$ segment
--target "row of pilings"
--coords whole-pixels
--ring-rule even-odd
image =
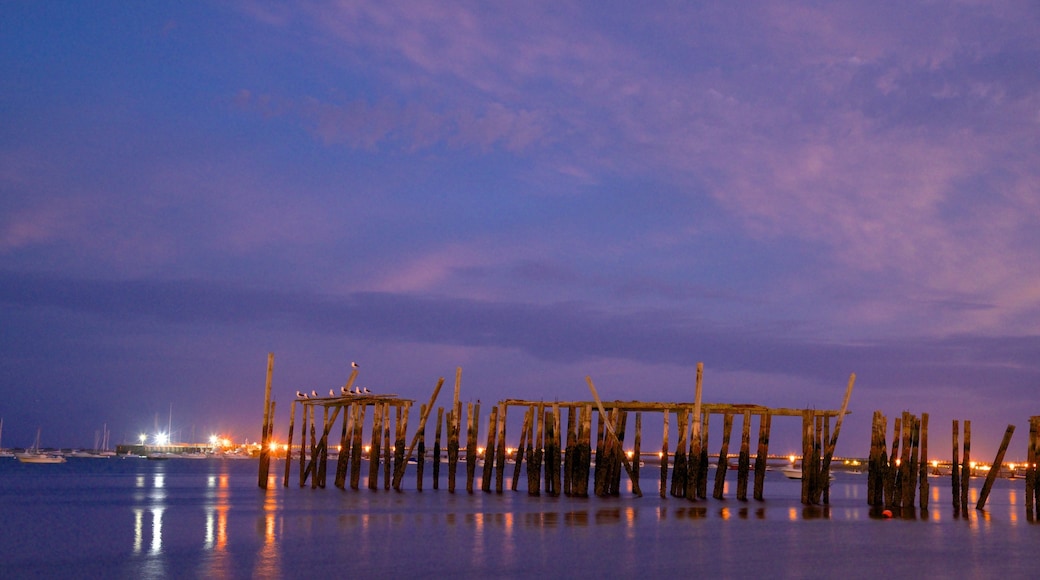
[[[663,421],[659,494],[692,500],[705,499],[708,493],[709,455],[708,426],[713,416],[722,418],[722,436],[711,494],[714,499],[723,499],[734,418],[741,417],[741,436],[737,465],[736,499],[746,500],[753,469],[753,498],[762,501],[772,417],[802,417],[803,425],[802,502],[808,506],[829,502],[829,467],[856,376],[851,375],[841,410],[771,408],[755,405],[701,403],[703,367],[698,365],[694,403],[601,401],[590,377],[586,379],[595,401],[552,402],[506,399],[491,407],[487,420],[486,439],[480,454],[478,436],[481,417],[481,402],[467,403],[464,411],[460,399],[461,369],[457,369],[453,401],[449,408],[437,407],[432,454],[432,487],[441,488],[442,455],[447,455],[447,491],[456,491],[458,465],[465,464],[465,491],[474,493],[478,466],[482,468],[478,484],[483,492],[517,491],[522,473],[526,474],[526,489],[530,495],[613,497],[622,493],[622,475],[626,473],[633,494],[641,497],[642,414],[662,413]],[[355,368],[338,397],[298,397],[292,403],[287,441],[293,446],[298,408],[301,412],[302,427],[299,437],[298,480],[300,487],[325,488],[330,442],[340,421],[338,452],[334,485],[359,489],[364,458],[367,462],[367,487],[400,490],[408,462],[416,464],[416,489],[422,492],[427,465],[426,424],[445,380],[440,378],[428,403],[420,407],[420,423],[410,443],[406,446],[409,412],[414,402],[392,395],[350,394],[358,372]],[[264,454],[273,433],[273,400],[265,404],[264,444],[261,457],[260,487],[267,487],[270,454]],[[515,452],[507,444],[506,417],[519,412],[523,417]],[[757,453],[752,462],[751,447],[752,422],[758,417]],[[670,421],[674,416],[677,435],[674,450],[669,447]],[[283,486],[289,486],[293,464],[288,457],[285,463]],[[369,445],[362,445],[367,415],[372,417]],[[623,450],[631,419],[633,450]],[[461,455],[464,416],[466,420],[464,451]]]
[[[929,476],[939,476],[937,465],[931,466],[928,457],[928,414],[915,415],[905,411],[895,419],[890,453],[887,449],[888,418],[880,411],[875,411],[873,416],[871,447],[868,462],[868,482],[867,499],[868,505],[893,512],[907,513],[916,506],[924,512],[929,507]],[[961,420],[952,420],[952,450],[950,468],[952,505],[956,516],[967,512],[969,505],[969,483],[975,469],[971,454],[971,421],[965,419],[961,430]],[[1025,505],[1030,519],[1040,518],[1040,478],[1037,471],[1037,461],[1040,448],[1040,416],[1030,417],[1030,431],[1027,443],[1027,460],[1025,470]],[[981,488],[975,506],[977,510],[983,510],[993,485],[1002,468],[1005,455],[1015,430],[1015,425],[1008,425],[1001,443]]]

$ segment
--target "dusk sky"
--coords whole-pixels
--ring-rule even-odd
[[[951,419],[972,420],[974,457],[991,461],[1007,424],[1018,427],[1007,459],[1024,458],[1029,415],[1040,415],[1040,11],[1035,0],[921,2],[311,2],[283,3],[4,2],[0,8],[0,405],[4,447],[29,446],[40,427],[44,446],[89,447],[105,423],[115,446],[172,419],[175,440],[225,433],[239,442],[260,437],[267,352],[275,352],[276,437],[284,437],[294,391],[339,389],[357,360],[360,386],[425,402],[441,375],[449,381],[438,403],[449,404],[456,366],[463,367],[462,400],[481,399],[484,413],[499,399],[588,400],[587,374],[606,400],[692,401],[696,362],[705,363],[704,402],[838,409],[850,372],[858,375],[838,454],[867,455],[871,412],[931,414],[931,454],[949,458]],[[797,451],[798,419],[774,421],[774,452]],[[659,442],[659,422],[643,436]]]

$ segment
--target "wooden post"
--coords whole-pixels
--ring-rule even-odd
[[[689,453],[687,457],[687,475],[686,498],[693,501],[697,498],[697,491],[700,477],[702,444],[701,435],[702,422],[701,418],[703,381],[703,362],[698,362],[696,366],[694,405],[691,419],[692,423],[691,427]]]
[[[614,452],[610,464],[610,478],[608,484],[608,494],[612,496],[618,496],[620,492],[621,469],[619,460],[622,458],[629,459],[623,446],[626,431],[627,419],[627,411],[620,409],[616,409],[616,416],[615,431],[617,435],[617,441],[613,448]],[[636,460],[631,462],[633,466],[632,476],[634,481],[638,480],[636,469],[634,466],[639,462]]]
[[[970,458],[971,438],[971,421],[965,419],[964,424],[963,449],[961,475],[961,509],[966,512],[968,504],[971,471],[972,471]]]
[[[397,407],[395,428],[394,453],[394,473],[393,478],[387,476],[386,480],[388,486],[396,477],[396,473],[400,472],[403,474],[406,468],[407,462],[410,457],[410,451],[406,457],[406,446],[405,439],[407,435],[407,425],[410,412],[410,403],[405,403],[403,406],[399,405]]]
[[[306,465],[308,453],[307,448],[307,435],[309,419],[310,406],[305,403],[301,403],[302,418],[303,420],[301,429],[300,440],[299,473],[299,486],[304,488],[306,481]]]
[[[987,476],[977,502],[976,507],[977,510],[983,510],[994,482],[1000,471],[1008,445],[1009,445],[1015,429],[1015,425],[1008,425],[1003,439],[991,468]]]
[[[901,503],[901,499],[899,496],[900,489],[897,482],[899,471],[899,453],[901,438],[902,420],[901,416],[894,419],[894,432],[888,468],[886,471],[885,490],[885,506],[888,508],[898,507]]]
[[[697,477],[697,497],[700,499],[706,499],[707,493],[707,475],[709,467],[708,450],[709,452],[709,433],[710,413],[702,412],[702,426],[701,457],[699,465],[699,473]]]
[[[516,453],[511,488],[512,491],[517,491],[520,474],[525,453],[525,445],[530,446],[529,439],[531,435],[530,425],[533,417],[533,411],[529,407],[525,412],[519,441]]]
[[[641,413],[636,411],[635,418],[635,433],[633,445],[633,472],[635,480],[638,481],[640,473],[641,453]]]
[[[1028,519],[1033,516],[1036,497],[1035,498],[1036,468],[1036,445],[1038,429],[1038,424],[1037,417],[1030,417],[1030,430],[1027,442],[1027,462],[1025,476],[1025,503]]]
[[[920,478],[920,464],[919,460],[920,452],[921,422],[917,416],[911,415],[912,424],[911,437],[911,449],[906,486],[903,496],[903,506],[911,509],[915,503],[915,497]]]
[[[270,466],[269,431],[272,420],[270,402],[271,404],[271,393],[274,358],[273,353],[268,353],[268,358],[265,388],[264,409],[261,441],[260,460],[258,478],[258,484],[261,489],[267,489],[268,476]]]
[[[728,451],[731,435],[733,420],[733,414],[729,412],[724,413],[723,434],[723,439],[722,446],[720,450],[718,463],[715,477],[715,481],[713,495],[714,499],[723,499],[724,495],[725,476],[728,466]]]
[[[356,417],[354,421],[354,430],[352,438],[350,481],[351,489],[355,490],[359,489],[359,485],[361,470],[363,432],[363,428],[366,414],[367,404],[358,404],[355,408]]]
[[[291,462],[292,455],[295,415],[296,415],[297,401],[293,399],[291,406],[290,420],[287,437],[287,448],[284,468],[283,487],[288,487],[292,461]]]
[[[383,424],[382,443],[382,453],[383,485],[385,490],[389,490],[391,486],[391,473],[392,451],[390,443],[390,428],[391,420],[389,403],[384,403],[382,417]]]
[[[406,454],[406,460],[411,457],[412,452],[415,447],[418,440],[425,437],[425,428],[428,416],[431,411],[445,380],[443,377],[440,377],[427,404],[421,408],[420,422],[417,431],[407,449]],[[404,466],[402,466],[395,472],[393,486],[395,490],[400,490],[400,481],[404,474]],[[438,416],[438,430],[441,418],[440,413]],[[439,456],[436,463],[439,467]],[[437,467],[434,471],[438,471]]]
[[[353,404],[350,404],[344,412],[337,464],[335,479],[333,484],[340,489],[345,489],[350,455],[350,442],[348,438],[348,434],[351,430],[352,426],[353,412],[352,414]]]
[[[633,490],[634,494],[641,497],[642,494],[637,481],[632,481],[632,469],[627,457],[622,453],[621,455],[622,461],[630,480],[633,484]],[[590,376],[586,376],[586,381],[597,405],[602,413],[603,406],[592,380]],[[617,435],[610,429],[610,435],[617,441]]]
[[[663,425],[662,446],[660,454],[661,465],[660,470],[660,497],[665,498],[668,478],[667,477],[670,451],[668,443],[669,433],[669,420],[670,412],[666,409],[663,413]]]
[[[455,488],[457,466],[459,450],[459,436],[461,425],[461,404],[459,400],[461,383],[461,367],[457,367],[452,411],[449,415],[448,438],[448,491],[454,494]]]
[[[441,458],[441,446],[442,426],[444,422],[444,407],[438,407],[437,423],[435,429],[435,436],[433,452],[433,490],[439,490],[439,481]]]
[[[922,413],[921,417],[920,434],[919,491],[919,505],[922,510],[926,510],[928,505],[929,482],[928,481],[929,472],[928,447],[928,429],[929,413]]]
[[[529,495],[540,495],[541,489],[541,473],[544,445],[544,408],[541,403],[537,407],[533,407],[535,432],[533,436],[529,440],[531,443],[528,448],[528,491]]]
[[[466,492],[472,494],[474,490],[474,476],[477,457],[476,444],[477,436],[476,432],[477,420],[476,414],[480,414],[479,413],[479,404],[476,408],[476,412],[473,402],[467,403],[467,427],[466,450]]]
[[[961,480],[960,475],[959,452],[960,454],[959,433],[960,429],[958,420],[952,420],[952,439],[951,482],[951,490],[952,502],[955,509],[955,513],[959,513],[961,504],[960,495],[960,486]]]
[[[811,464],[813,429],[813,419],[814,415],[812,410],[807,409],[803,411],[802,420],[802,461],[801,494],[801,501],[803,505],[811,505],[811,476],[813,469]]]
[[[592,454],[591,453],[591,426],[592,408],[591,404],[586,404],[582,409],[580,417],[580,429],[578,433],[576,481],[572,483],[572,493],[580,497],[587,497]]]
[[[743,418],[741,444],[740,452],[738,462],[737,499],[741,501],[747,501],[747,492],[750,464],[750,429],[751,415],[750,411],[744,411]]]
[[[554,403],[552,407],[552,416],[553,434],[551,464],[552,464],[553,476],[552,481],[553,487],[551,495],[556,496],[560,496],[561,478],[561,462],[562,458],[561,449],[561,424],[560,407],[558,403]]]
[[[764,501],[764,481],[767,469],[767,464],[771,424],[771,414],[765,411],[760,417],[760,427],[757,452],[755,466],[755,479],[753,495],[754,499],[758,501]]]
[[[420,408],[420,423],[416,433],[418,440],[416,450],[417,461],[416,466],[416,485],[419,492],[423,491],[425,465],[426,459],[425,432],[426,419],[430,411],[430,404],[422,404]],[[410,444],[406,462],[411,458],[411,446]],[[413,443],[415,442],[413,437]]]
[[[495,487],[498,494],[503,492],[505,466],[507,462],[506,441],[506,422],[508,406],[503,404],[501,409],[497,427],[498,432],[497,436],[496,481]]]
[[[673,464],[671,490],[671,495],[675,497],[684,497],[686,492],[687,466],[686,456],[688,444],[689,428],[689,409],[685,407],[681,407],[676,410],[677,422],[677,427],[679,434],[679,439],[676,444],[673,460]]]
[[[912,452],[912,434],[915,421],[913,415],[904,411],[903,416],[902,454],[900,464],[898,484],[899,485],[897,507],[907,507],[907,500],[912,499],[907,497],[913,489],[913,483],[911,474]]]
[[[572,495],[573,481],[574,483],[575,456],[577,444],[577,419],[576,415],[578,411],[577,406],[568,406],[566,447],[564,456],[563,481],[563,488],[564,494],[568,497]]]
[[[597,413],[596,450],[594,471],[593,476],[593,493],[598,496],[602,495],[603,485],[603,473],[607,464],[605,456],[606,447],[605,442],[606,429],[605,424],[608,419],[606,411],[600,410]]]
[[[498,406],[492,406],[488,420],[487,439],[484,454],[484,460],[481,490],[486,493],[491,492],[491,483],[495,465],[496,445],[496,439],[498,424]]]
[[[821,485],[825,486],[829,488],[829,473],[830,466],[844,417],[846,413],[856,377],[856,373],[851,373],[847,384],[847,388],[837,417],[833,433],[826,444],[821,471]]]
[[[314,405],[310,405],[310,450],[311,456],[306,470],[311,480],[311,488],[316,490],[317,484],[317,462],[320,458],[320,453],[318,448],[316,432],[316,422],[314,414]]]
[[[370,442],[369,461],[369,471],[368,488],[375,491],[378,487],[379,469],[381,454],[381,445],[383,426],[383,405],[377,402],[373,407],[373,425]]]

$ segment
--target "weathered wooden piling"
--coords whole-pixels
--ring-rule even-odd
[[[384,418],[383,441],[383,484],[384,490],[390,490],[392,479],[391,467],[394,451],[391,446],[390,429],[391,424],[390,407],[388,403],[384,403],[384,409],[383,414]]]
[[[553,429],[552,446],[552,452],[550,460],[552,467],[552,485],[551,496],[559,496],[561,492],[561,481],[562,477],[561,470],[562,457],[561,446],[561,422],[560,405],[554,402],[551,413]]]
[[[533,418],[532,433],[528,440],[527,456],[528,456],[527,476],[528,486],[528,494],[536,496],[540,495],[541,489],[540,481],[542,456],[544,441],[544,423],[543,410],[541,404],[537,406],[532,406],[531,411]]]
[[[713,498],[718,499],[723,499],[725,486],[725,478],[728,467],[728,454],[733,422],[733,414],[728,412],[723,414],[723,439],[719,454],[714,483]]]
[[[268,353],[268,358],[266,378],[261,442],[259,472],[258,475],[258,484],[260,488],[267,489],[267,485],[270,465],[269,432],[270,427],[273,420],[270,406],[274,357],[274,353]]]
[[[477,437],[476,429],[477,425],[477,416],[479,413],[479,405],[475,406],[471,401],[467,405],[467,422],[466,445],[466,492],[472,494],[474,490],[474,478],[477,455],[476,445]]]
[[[738,460],[738,471],[736,496],[739,501],[746,501],[750,466],[750,431],[751,415],[750,411],[744,411],[742,419],[742,426],[741,445]]]
[[[443,385],[445,380],[442,376],[438,380],[428,403],[420,407],[420,420],[418,428],[412,440],[407,449],[406,454],[405,465],[400,466],[395,472],[394,481],[394,489],[400,491],[400,481],[404,474],[404,469],[407,462],[411,457],[413,449],[415,448],[417,441],[420,443],[419,456],[419,470],[418,481],[421,482],[422,474],[423,465],[425,460],[425,430],[428,417]],[[436,464],[435,473],[439,473],[439,456],[436,459]],[[438,411],[438,431],[440,427],[441,415],[441,410]],[[439,440],[437,452],[439,454]],[[421,483],[419,487],[421,491]]]
[[[506,429],[506,424],[508,405],[502,405],[500,409],[500,415],[498,419],[497,432],[496,475],[495,473],[496,480],[495,487],[496,493],[502,493],[503,491],[505,466],[507,462]]]
[[[525,412],[521,430],[520,437],[515,457],[514,468],[511,487],[511,491],[517,491],[520,475],[525,454],[525,445],[529,445],[528,440],[531,434],[530,428],[533,412],[529,407]]]
[[[383,431],[383,406],[376,403],[373,407],[373,424],[370,441],[368,458],[369,462],[368,488],[375,491],[378,487],[382,437]]]
[[[1028,516],[1032,517],[1034,514],[1034,506],[1036,502],[1037,448],[1038,426],[1038,417],[1030,417],[1030,426],[1029,437],[1027,441],[1027,461],[1025,473],[1025,505]]]
[[[824,503],[829,503],[830,469],[830,465],[835,451],[836,445],[851,396],[856,377],[856,373],[851,373],[847,384],[847,388],[835,422],[834,432],[829,437],[825,437],[826,441],[826,445],[821,467],[821,473],[819,483],[823,487],[824,499]],[[825,425],[829,425],[829,419],[825,418]],[[818,495],[813,498],[819,500]]]
[[[442,426],[444,422],[444,407],[438,407],[437,421],[435,429],[435,436],[432,460],[433,460],[433,481],[432,486],[434,490],[439,490],[439,482],[441,458],[441,446]]]
[[[424,481],[423,482],[426,461],[425,430],[426,419],[429,413],[430,405],[426,404],[422,404],[420,408],[420,422],[419,427],[415,433],[418,438],[416,450],[416,487],[419,492],[423,491]],[[407,461],[411,458],[411,446],[409,446],[408,458]]]
[[[676,444],[673,460],[672,480],[670,494],[674,497],[685,497],[686,493],[686,483],[688,472],[686,456],[687,450],[689,429],[688,420],[689,412],[687,408],[683,407],[676,410],[677,426],[679,438]]]
[[[631,464],[625,454],[621,452],[620,456],[624,467],[629,479],[632,483],[633,491],[634,495],[641,497],[642,493],[637,481],[633,481]],[[604,407],[593,382],[590,376],[586,376],[586,381],[595,402],[598,408],[603,411]],[[610,435],[617,442],[617,434],[610,428]]]
[[[920,425],[920,449],[919,474],[919,505],[922,511],[927,509],[928,505],[929,484],[928,477],[928,467],[929,463],[928,456],[928,429],[929,413],[922,413]]]
[[[595,462],[593,469],[593,493],[598,496],[602,495],[603,487],[603,471],[605,470],[607,463],[605,455],[606,447],[605,437],[606,433],[605,424],[609,419],[606,411],[597,411],[596,447]]]
[[[959,458],[960,454],[959,433],[959,420],[952,420],[952,444],[951,477],[951,496],[953,505],[955,509],[955,513],[959,513],[961,505],[960,492],[960,485],[961,483]]]
[[[292,453],[295,417],[297,406],[297,401],[293,399],[291,406],[290,419],[287,437],[287,446],[284,469],[283,487],[288,487],[292,462]],[[302,445],[301,447],[301,454],[302,452]]]
[[[668,441],[669,437],[669,411],[665,410],[663,414],[663,425],[662,446],[660,454],[660,459],[661,463],[660,470],[660,497],[665,498],[668,478],[667,479],[669,460],[669,453],[670,453]]]
[[[334,484],[338,489],[345,489],[349,463],[351,446],[348,433],[352,430],[353,409],[354,405],[352,403],[344,412],[339,448],[339,453]]]
[[[624,449],[624,442],[626,433],[627,419],[627,411],[616,409],[617,419],[614,430],[617,437],[616,441],[612,448],[613,450],[613,456],[610,463],[610,475],[608,487],[608,495],[617,496],[620,494],[620,484],[622,471],[621,467],[623,459],[627,459],[627,455]],[[633,470],[632,476],[634,486],[638,488],[638,482]],[[632,463],[639,463],[637,459]]]
[[[587,404],[582,407],[580,426],[578,437],[575,482],[572,483],[572,494],[581,497],[588,497],[588,489],[592,455],[591,446],[591,432],[592,404]]]
[[[709,467],[708,453],[709,449],[709,433],[710,413],[706,412],[702,412],[701,421],[701,455],[696,485],[697,487],[697,499],[706,499],[707,493],[707,475]]]
[[[767,469],[767,463],[771,426],[771,414],[765,413],[759,416],[760,425],[757,452],[755,464],[755,475],[753,495],[754,499],[760,501],[764,501],[764,482]]]
[[[448,491],[453,494],[455,489],[458,458],[460,445],[459,442],[459,437],[461,426],[461,404],[459,399],[460,395],[461,381],[461,367],[456,368],[456,377],[452,410],[449,414],[448,437]]]
[[[813,414],[811,410],[805,409],[802,415],[802,446],[801,501],[803,505],[810,505],[811,501],[811,481],[814,468],[811,463],[813,430]]]
[[[481,488],[483,492],[487,493],[491,491],[492,476],[494,472],[495,462],[498,413],[498,406],[492,406],[489,416],[488,422],[487,437],[484,454],[484,463],[483,467]]]
[[[541,413],[543,417],[544,429],[543,433],[542,468],[544,479],[544,490],[547,495],[554,496],[553,489],[554,481],[553,464],[552,466],[554,455],[553,449],[554,441],[554,422],[550,409],[543,409]]]
[[[698,362],[696,366],[694,404],[691,419],[689,447],[689,452],[687,459],[686,498],[691,501],[696,500],[701,471],[702,453],[702,403],[703,381],[703,362]]]
[[[976,510],[983,510],[994,482],[998,475],[1008,446],[1015,430],[1015,425],[1008,425],[1003,439],[991,468],[988,473],[980,493],[976,506]]]
[[[902,418],[898,417],[894,419],[894,433],[892,441],[892,447],[889,457],[889,462],[884,486],[885,494],[885,506],[890,509],[899,506],[902,498],[898,497],[901,488],[897,485],[899,474],[899,453],[901,440]]]
[[[635,481],[638,483],[640,475],[641,453],[641,413],[636,411],[635,418],[635,432],[633,444],[633,455],[634,459],[633,466],[633,473]]]
[[[576,415],[578,411],[577,407],[573,406],[568,406],[567,419],[567,427],[566,444],[563,463],[563,492],[565,496],[571,496],[574,478],[575,465],[575,458],[577,442],[577,419]]]
[[[969,489],[970,479],[972,469],[970,456],[971,442],[971,421],[964,420],[963,425],[964,429],[961,476],[961,510],[966,512],[968,508]]]
[[[351,489],[355,490],[359,489],[361,469],[363,434],[363,429],[367,406],[358,404],[355,408],[354,432],[352,438],[352,444],[350,464],[350,485]]]

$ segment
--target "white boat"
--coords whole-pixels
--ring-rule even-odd
[[[17,459],[22,463],[47,464],[66,463],[65,457],[59,454],[53,453],[43,453],[39,451],[40,430],[38,429],[36,439],[33,447],[22,453],[16,454]]]
[[[779,469],[787,478],[791,479],[802,480],[802,472],[801,468],[795,467],[787,467]],[[832,482],[835,478],[834,474],[832,471],[829,475],[829,478]]]

